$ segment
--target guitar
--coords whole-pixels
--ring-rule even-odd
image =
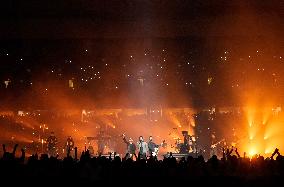
[[[216,143],[211,145],[212,150],[214,147],[215,149],[217,145],[218,145],[226,139],[223,139],[221,140],[220,141]]]
[[[162,145],[163,148],[166,144],[164,139],[163,142],[161,144],[154,148],[154,152],[153,150],[152,155],[154,157],[158,155],[159,149]]]

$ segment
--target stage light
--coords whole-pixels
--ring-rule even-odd
[[[252,148],[251,150],[250,148],[249,154],[250,156],[254,156],[256,154],[256,150]]]

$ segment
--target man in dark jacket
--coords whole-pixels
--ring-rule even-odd
[[[134,143],[133,145],[133,141],[132,138],[129,138],[129,141],[126,140],[126,137],[124,133],[123,136],[123,140],[126,144],[127,146],[127,158],[125,159],[131,158],[132,160],[134,155],[136,158],[135,150],[136,152],[136,147]]]
[[[68,155],[73,151],[74,147],[74,141],[72,137],[70,136],[69,135],[66,141],[65,148],[66,148],[66,152]]]
[[[56,147],[57,143],[57,139],[54,134],[54,132],[51,132],[51,135],[48,137],[47,142],[47,147],[49,156],[51,156],[55,157],[57,154],[57,149]]]
[[[157,156],[155,154],[157,150],[157,148],[160,146],[158,145],[157,144],[153,142],[153,137],[151,136],[150,135],[148,145],[149,153],[150,155],[155,156]]]

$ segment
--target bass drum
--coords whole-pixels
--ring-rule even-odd
[[[180,152],[178,153],[185,154],[189,153],[189,146],[184,144],[182,144],[180,150]]]

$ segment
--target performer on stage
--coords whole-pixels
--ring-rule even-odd
[[[190,149],[189,144],[189,140],[190,136],[188,135],[188,131],[182,131],[183,137],[184,137],[184,141],[182,145],[181,144],[180,153],[186,154],[189,153],[189,147]]]
[[[87,145],[89,146],[84,148],[88,150],[90,155],[93,156],[94,156],[95,152],[94,153],[94,149],[90,141],[87,141],[89,142],[85,145],[87,146]]]
[[[98,154],[99,155],[100,155],[104,153],[105,145],[105,140],[104,140],[100,138],[98,140],[98,152],[97,150]]]
[[[105,131],[101,130],[98,132],[97,138],[98,146],[98,155],[100,155],[104,153],[106,145],[107,138],[106,137]]]
[[[212,155],[221,156],[222,150],[221,152],[220,145],[221,143],[225,141],[225,139],[219,140],[221,141],[216,141],[216,137],[214,131],[211,135],[211,140],[210,153],[210,157],[214,156]]]
[[[47,148],[49,156],[51,156],[55,157],[57,154],[57,150],[56,146],[57,142],[57,138],[55,137],[54,132],[51,132],[51,133],[47,140]]]
[[[127,147],[127,158],[125,159],[131,158],[132,160],[134,155],[136,158],[135,150],[136,152],[136,147],[134,143],[133,145],[133,141],[132,138],[129,138],[129,141],[126,140],[126,137],[124,133],[122,136],[123,137],[123,141],[126,143]]]
[[[144,141],[143,136],[140,136],[139,138],[139,142],[137,142],[137,147],[139,151],[139,155],[140,159],[145,159],[147,158],[147,154],[149,150],[148,148],[148,144]]]
[[[155,148],[156,148],[160,147],[155,143],[153,142],[153,138],[151,135],[149,138],[148,146],[149,150],[149,153],[151,156],[154,151],[155,153]]]
[[[196,141],[194,135],[190,136],[192,135],[189,135],[189,139],[188,143],[189,147],[189,152],[193,152],[196,153]]]
[[[149,151],[149,155],[152,156],[157,157],[158,155],[159,149],[162,145],[164,147],[166,145],[165,140],[160,144],[157,144],[153,142],[153,138],[151,135],[149,138],[148,147]]]
[[[68,154],[69,152],[69,155],[72,150],[73,152],[74,146],[74,142],[72,137],[70,136],[69,135],[66,141],[65,148],[66,146],[66,153]]]

